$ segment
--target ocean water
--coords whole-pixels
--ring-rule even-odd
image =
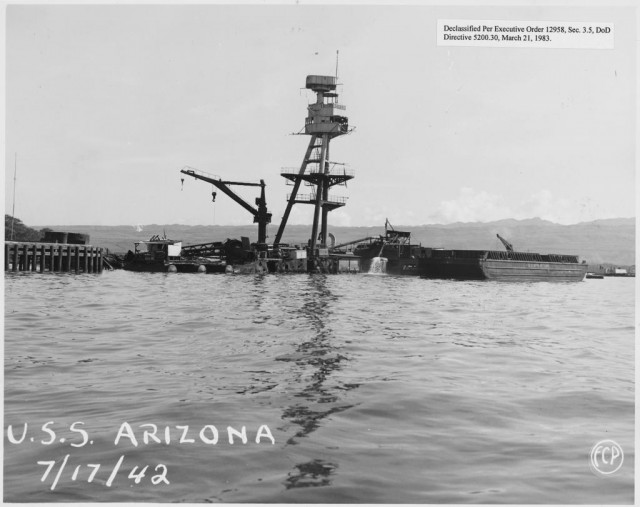
[[[379,275],[235,275],[150,274],[116,271],[95,275],[5,273],[4,494],[5,502],[51,502],[434,503],[634,503],[634,279],[611,278],[573,283],[531,283],[459,282]],[[601,440],[614,440],[625,455],[621,468],[611,475],[590,466],[590,451]]]

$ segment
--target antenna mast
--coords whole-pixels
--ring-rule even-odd
[[[338,68],[339,54],[339,50],[336,50],[336,74],[335,72],[336,80],[336,85],[338,81]]]

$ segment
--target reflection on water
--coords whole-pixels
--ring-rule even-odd
[[[313,275],[308,277],[308,290],[305,291],[304,302],[297,317],[307,323],[309,332],[305,341],[297,345],[293,355],[277,358],[282,361],[292,361],[302,369],[295,380],[301,383],[301,389],[293,395],[298,401],[293,405],[285,408],[282,418],[297,425],[301,428],[287,440],[286,446],[298,444],[298,440],[306,437],[319,428],[322,420],[335,413],[347,410],[352,405],[340,405],[338,392],[325,384],[332,373],[342,369],[349,360],[345,355],[341,354],[333,343],[335,338],[330,323],[329,313],[331,305],[339,303],[339,298],[335,296],[327,286],[326,275]],[[285,482],[286,489],[313,486],[325,486],[331,483],[329,477],[339,465],[316,458],[307,462],[295,464],[295,470],[290,473]]]
[[[335,472],[336,465],[319,459],[315,459],[306,463],[296,465],[296,472],[292,472],[285,481],[286,489],[309,487],[327,486],[331,483],[329,476]]]

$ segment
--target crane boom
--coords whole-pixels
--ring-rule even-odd
[[[212,184],[253,215],[254,219],[254,223],[258,223],[258,243],[266,243],[266,227],[271,221],[272,214],[267,211],[264,180],[260,180],[260,183],[235,182],[229,181],[224,181],[206,176],[192,169],[183,169],[179,172]],[[256,198],[257,209],[252,206],[230,189],[228,185],[257,186],[261,187],[261,194],[259,198]]]
[[[497,238],[502,242],[505,247],[507,251],[512,252],[514,251],[513,245],[505,239],[498,234],[497,233]]]

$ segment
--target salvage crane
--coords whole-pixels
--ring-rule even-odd
[[[252,214],[254,218],[254,223],[258,223],[258,243],[262,244],[266,243],[267,234],[266,233],[267,226],[271,221],[272,214],[267,211],[265,192],[265,182],[261,179],[259,183],[224,181],[219,178],[216,179],[199,171],[185,166],[180,172],[206,182],[210,183],[228,196]],[[261,194],[255,201],[257,209],[249,204],[229,188],[230,185],[251,186],[257,186],[261,187]],[[212,198],[215,200],[215,191]]]

